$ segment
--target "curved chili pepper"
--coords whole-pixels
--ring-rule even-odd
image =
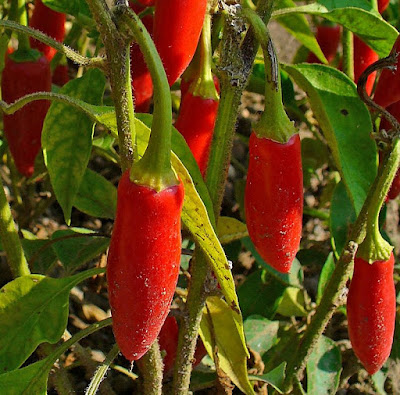
[[[382,14],[387,8],[390,2],[390,0],[378,0],[378,9],[379,13],[381,13]]]
[[[379,59],[378,54],[374,51],[358,37],[359,36],[354,35],[354,79],[356,84],[359,78],[366,68]],[[375,80],[376,72],[370,74],[367,80],[366,87],[367,94],[371,94]]]
[[[400,55],[397,59],[396,70],[383,69],[379,78],[376,88],[373,100],[378,104],[383,107],[387,107],[392,104],[400,101]],[[391,54],[400,52],[400,35],[399,35],[392,49]]]
[[[377,261],[371,264],[360,258],[355,258],[353,278],[351,282],[347,302],[347,311],[349,335],[353,349],[367,371],[371,375],[379,370],[390,354],[394,333],[396,309],[396,296],[393,278],[394,257],[392,253],[388,261]]]
[[[218,110],[219,100],[204,97],[195,95],[189,91],[183,96],[179,114],[175,126],[178,131],[182,134],[191,150],[203,176],[207,168],[208,158],[215,124]],[[218,78],[214,75],[214,82],[217,92],[219,92],[219,83]]]
[[[69,81],[69,77],[68,66],[66,65],[59,64],[55,69],[52,76],[52,82],[56,85],[60,86],[60,87],[64,85]]]
[[[138,0],[138,2],[142,4],[142,5],[147,7],[152,6],[155,4],[155,0]]]
[[[30,20],[30,27],[37,29],[48,35],[56,40],[61,42],[64,40],[66,15],[62,13],[53,10],[43,4],[41,0],[35,0],[35,7]],[[49,61],[51,61],[57,51],[57,50],[33,38],[30,38],[30,43],[31,47],[38,50],[44,54]]]
[[[131,66],[131,71],[132,89],[135,100],[135,111],[144,113],[149,111],[150,104],[153,93],[153,85],[151,76],[142,53],[138,44],[133,43],[130,50]],[[141,19],[149,32],[152,32],[153,28],[153,15],[146,15]]]
[[[316,33],[316,39],[322,51],[329,63],[335,59],[340,41],[341,35],[341,30],[339,25],[332,26],[326,25],[318,25]],[[314,53],[310,52],[307,59],[307,63],[321,63]]]
[[[193,57],[198,43],[203,24],[204,17],[206,12],[207,0],[156,0],[155,4],[154,27],[154,41],[161,58],[167,75],[170,86],[178,79],[189,64]]]
[[[50,104],[49,101],[40,100],[29,103],[13,114],[9,115],[4,114],[4,129],[7,140],[18,171],[26,177],[30,177],[34,171],[34,165],[35,159],[41,147],[41,136],[44,119]],[[25,95],[40,91],[51,92],[51,76],[50,65],[47,59],[43,55],[38,61],[22,62],[16,62],[7,56],[2,76],[1,86],[3,99],[6,103],[11,103]]]
[[[123,355],[130,361],[136,360],[143,356],[157,337],[168,314],[178,278],[180,264],[181,236],[180,216],[183,204],[184,190],[182,183],[157,192],[149,187],[138,185],[130,180],[129,171],[125,171],[119,183],[118,189],[117,212],[108,255],[107,274],[114,335]]]
[[[277,270],[284,273],[288,272],[298,250],[302,231],[303,191],[303,176],[302,172],[300,138],[298,134],[293,135],[288,142],[284,144],[265,138],[260,138],[253,132],[250,137],[249,146],[249,152],[250,156],[245,194],[245,207],[247,227],[251,238],[257,250],[266,262]]]

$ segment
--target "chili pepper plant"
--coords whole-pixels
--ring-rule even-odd
[[[398,374],[400,354],[398,291],[399,230],[398,181],[400,125],[396,107],[399,101],[399,1],[383,2],[363,0],[305,2],[269,0],[111,0],[5,0],[0,2],[0,73],[1,77],[0,170],[0,393],[6,395],[58,393],[144,394],[233,393],[256,394],[400,393]]]

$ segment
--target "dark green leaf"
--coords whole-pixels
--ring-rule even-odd
[[[284,65],[284,68],[307,94],[313,111],[325,136],[334,158],[336,166],[340,172],[354,206],[357,213],[361,210],[370,186],[377,174],[377,151],[375,142],[371,139],[372,125],[369,111],[359,97],[354,82],[341,72],[328,66],[313,64],[301,64],[293,66]]]
[[[42,135],[42,145],[45,161],[57,199],[64,212],[65,221],[69,223],[73,203],[85,173],[91,152],[94,123],[89,117],[73,107],[63,103],[53,102],[45,119]],[[105,83],[105,77],[99,69],[92,69],[85,73],[82,78],[71,80],[59,92],[66,94],[92,104],[101,104]]]
[[[364,0],[319,0],[321,1],[306,5],[281,9],[274,12],[273,16],[276,18],[298,13],[320,16],[326,19],[339,24],[358,35],[364,41],[382,57],[386,56],[389,54],[398,34],[397,30],[382,18],[378,12],[373,10],[371,3]]]
[[[89,276],[95,274],[95,270],[80,273],[74,276],[60,279],[55,279],[39,275],[32,275],[20,277],[10,282],[0,289],[0,372],[6,372],[16,369],[23,364],[40,343],[47,342],[54,344],[60,339],[66,327],[69,310],[68,300],[70,291],[74,286]]]
[[[260,315],[267,318],[272,319],[275,314],[286,288],[284,284],[263,270],[258,270],[247,277],[246,281],[239,287],[237,292],[243,316],[245,318],[251,315]]]
[[[311,354],[307,364],[307,394],[310,395],[331,394],[335,394],[339,384],[341,369],[341,356],[339,348],[336,345],[334,341],[324,336],[321,336],[314,351]]]
[[[356,218],[355,212],[343,182],[340,182],[336,187],[332,198],[330,216],[330,231],[333,238],[335,250],[336,254],[339,256],[344,248],[347,238],[350,224],[354,222]]]
[[[261,355],[272,347],[276,343],[279,326],[279,321],[271,321],[262,316],[258,315],[250,315],[244,322],[244,328],[248,345],[253,350],[257,352]]]
[[[74,228],[66,230],[60,230],[53,233],[52,240],[61,239],[53,244],[53,248],[58,258],[63,264],[67,272],[68,273],[72,273],[84,264],[104,252],[105,252],[109,245],[110,239],[105,237],[93,236],[89,235],[94,232],[85,229]]]
[[[21,241],[27,260],[30,261],[34,257],[35,257],[31,267],[32,273],[45,274],[50,267],[57,261],[57,257],[51,247],[46,248],[41,250],[45,245],[49,243],[49,239],[38,239],[34,240],[26,239],[22,239]]]
[[[117,200],[117,190],[115,186],[99,174],[89,169],[86,169],[83,179],[81,183],[73,204],[77,209],[85,213],[94,217],[113,219],[115,217]]]
[[[323,293],[329,280],[330,279],[335,267],[335,263],[332,251],[328,256],[324,265],[321,272],[319,280],[317,293],[317,297],[316,299],[318,305],[320,301]]]
[[[89,8],[85,0],[42,0],[43,3],[50,8],[56,11],[68,14],[77,17],[81,14],[87,17],[91,17],[91,12],[90,14]]]

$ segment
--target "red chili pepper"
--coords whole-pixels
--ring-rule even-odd
[[[42,3],[42,0],[35,0],[35,7],[30,20],[30,27],[37,29],[48,35],[56,40],[61,42],[64,40],[66,15],[62,13],[54,11]],[[37,40],[30,38],[31,47],[37,49],[43,53],[50,62],[57,51],[57,50]]]
[[[379,13],[381,13],[382,14],[387,8],[390,2],[390,0],[378,0],[378,9]]]
[[[152,6],[155,4],[155,0],[138,0],[138,2],[142,4],[142,5],[147,7]]]
[[[52,80],[53,84],[60,86],[60,87],[64,85],[69,81],[69,77],[68,66],[59,64],[55,69],[52,76]]]
[[[322,51],[329,63],[335,59],[340,41],[341,35],[341,30],[339,25],[332,26],[326,25],[317,25],[316,38],[318,43]],[[310,52],[307,59],[307,63],[321,63],[314,53]]]
[[[347,302],[347,311],[349,335],[353,349],[367,371],[371,375],[379,370],[390,354],[394,333],[396,309],[396,296],[393,278],[394,257],[392,253],[388,261],[377,261],[371,264],[360,258],[356,257],[355,262],[353,278],[351,282]]]
[[[165,356],[163,357],[164,369],[164,377],[171,373],[171,371],[175,362],[177,349],[178,341],[179,328],[176,319],[172,316],[168,316],[164,323],[158,336],[159,344],[161,352],[165,351]],[[196,346],[192,367],[195,368],[201,361],[207,353],[204,344],[199,336]]]
[[[371,48],[355,35],[354,36],[354,75],[355,83],[357,83],[359,78],[366,68],[379,59],[378,54],[374,51]],[[376,72],[369,75],[366,85],[366,90],[368,94],[371,94],[375,80]]]
[[[149,187],[138,185],[130,180],[129,171],[125,171],[119,183],[118,190],[117,212],[108,255],[107,274],[114,335],[123,355],[130,361],[136,360],[145,354],[158,335],[168,313],[178,277],[180,262],[181,238],[180,216],[183,203],[184,191],[182,183],[157,192]]]
[[[175,126],[185,139],[194,156],[202,174],[204,176],[207,166],[210,148],[218,109],[219,101],[214,99],[195,95],[189,91],[182,98],[180,110]],[[219,80],[214,75],[214,82],[216,90],[219,94]]]
[[[153,93],[153,85],[151,76],[142,53],[138,44],[133,43],[131,47],[130,58],[131,56],[131,72],[132,88],[135,101],[135,111],[144,113],[149,111],[150,104]],[[150,33],[153,29],[153,15],[147,15],[142,18],[142,20],[145,26]]]
[[[394,71],[387,69],[383,69],[379,78],[376,88],[373,100],[378,104],[383,107],[387,107],[392,104],[400,101],[400,56],[398,56],[396,65],[394,65],[398,68]],[[392,49],[391,54],[400,52],[400,35],[399,35]]]
[[[165,353],[163,358],[164,368],[164,376],[168,375],[172,369],[176,358],[177,346],[178,342],[179,328],[175,317],[171,316],[168,316],[165,321],[158,336],[160,351]]]
[[[18,171],[25,176],[29,177],[33,174],[35,159],[41,147],[41,135],[44,119],[50,104],[49,101],[40,100],[28,104],[13,114],[9,115],[4,114],[4,129],[10,149]],[[51,92],[51,75],[50,66],[48,61],[43,55],[38,61],[20,62],[16,62],[7,56],[4,70],[3,70],[1,83],[3,100],[10,104],[25,95],[40,91]]]
[[[250,137],[249,146],[250,155],[245,195],[245,206],[247,227],[251,238],[257,250],[266,262],[279,271],[285,273],[289,271],[298,249],[301,236],[302,226],[303,194],[303,176],[302,172],[300,139],[298,134],[293,135],[288,142],[284,144],[265,138],[260,138],[253,132]]]
[[[206,12],[207,0],[156,0],[155,5],[154,28],[154,41],[164,65],[170,86],[178,79],[189,64],[193,57],[197,46],[202,28],[204,17]]]

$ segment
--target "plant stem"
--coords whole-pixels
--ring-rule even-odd
[[[378,174],[370,188],[368,195],[353,227],[345,247],[337,263],[331,278],[328,283],[324,293],[313,317],[299,343],[297,352],[293,354],[294,358],[289,362],[286,372],[285,391],[288,392],[291,390],[294,377],[300,377],[306,365],[308,359],[330,319],[337,307],[341,305],[344,297],[344,288],[353,268],[353,261],[358,245],[362,243],[366,234],[366,225],[370,214],[380,199],[388,183],[388,178],[395,174],[399,163],[400,149],[399,139],[395,138],[393,145],[393,149],[385,160],[384,165],[379,167]]]
[[[343,28],[342,38],[343,54],[343,71],[350,79],[354,81],[354,54],[353,37],[353,33],[347,29]]]
[[[247,32],[242,48],[239,36],[231,24],[232,20],[228,16],[228,21],[225,21],[223,42],[224,46],[221,53],[221,72],[219,76],[221,84],[221,97],[206,176],[206,184],[209,190],[216,217],[218,219],[220,210],[230,157],[237,116],[241,98],[241,94],[247,82],[257,50],[255,39],[252,31]],[[173,394],[178,395],[186,395],[189,390],[190,376],[192,368],[192,363],[203,309],[207,295],[206,280],[211,274],[206,258],[200,249],[196,248],[194,257],[191,266],[191,276],[185,308],[180,328],[173,382]],[[265,21],[269,20],[272,3],[271,0],[258,0],[258,13]]]
[[[88,58],[81,55],[72,49],[65,45],[55,40],[43,33],[38,30],[25,26],[23,26],[15,22],[8,20],[0,20],[0,27],[6,28],[19,33],[30,36],[56,49],[70,59],[76,63],[88,67],[97,67],[104,70],[104,65],[105,61],[103,57]]]
[[[18,23],[23,26],[27,26],[28,22],[26,6],[26,0],[12,0],[11,5],[10,13],[12,20]],[[29,38],[23,33],[19,32],[18,35],[18,50],[29,50],[30,48]]]
[[[142,376],[143,380],[143,384],[142,393],[148,395],[162,395],[163,364],[160,352],[158,341],[156,340],[144,356],[136,362],[138,366]]]
[[[1,182],[0,189],[0,239],[7,256],[7,260],[14,277],[29,275],[30,271],[26,260],[18,234],[12,215],[11,210],[6,197],[3,185]]]
[[[161,60],[155,45],[145,27],[138,16],[130,9],[124,6],[118,6],[114,8],[114,14],[117,19],[127,25],[139,45],[152,78],[154,89],[154,105],[153,118],[150,137],[148,146],[141,160],[133,165],[131,171],[131,180],[140,185],[148,186],[158,191],[177,184],[178,180],[172,169],[171,162],[171,145],[172,123],[171,96],[167,77]]]
[[[109,74],[117,121],[122,172],[130,168],[133,160],[133,154],[132,141],[135,141],[134,117],[130,70],[130,51],[125,39],[120,33],[112,19],[112,15],[105,1],[106,0],[86,0],[99,29],[101,38],[105,47],[108,61]]]

